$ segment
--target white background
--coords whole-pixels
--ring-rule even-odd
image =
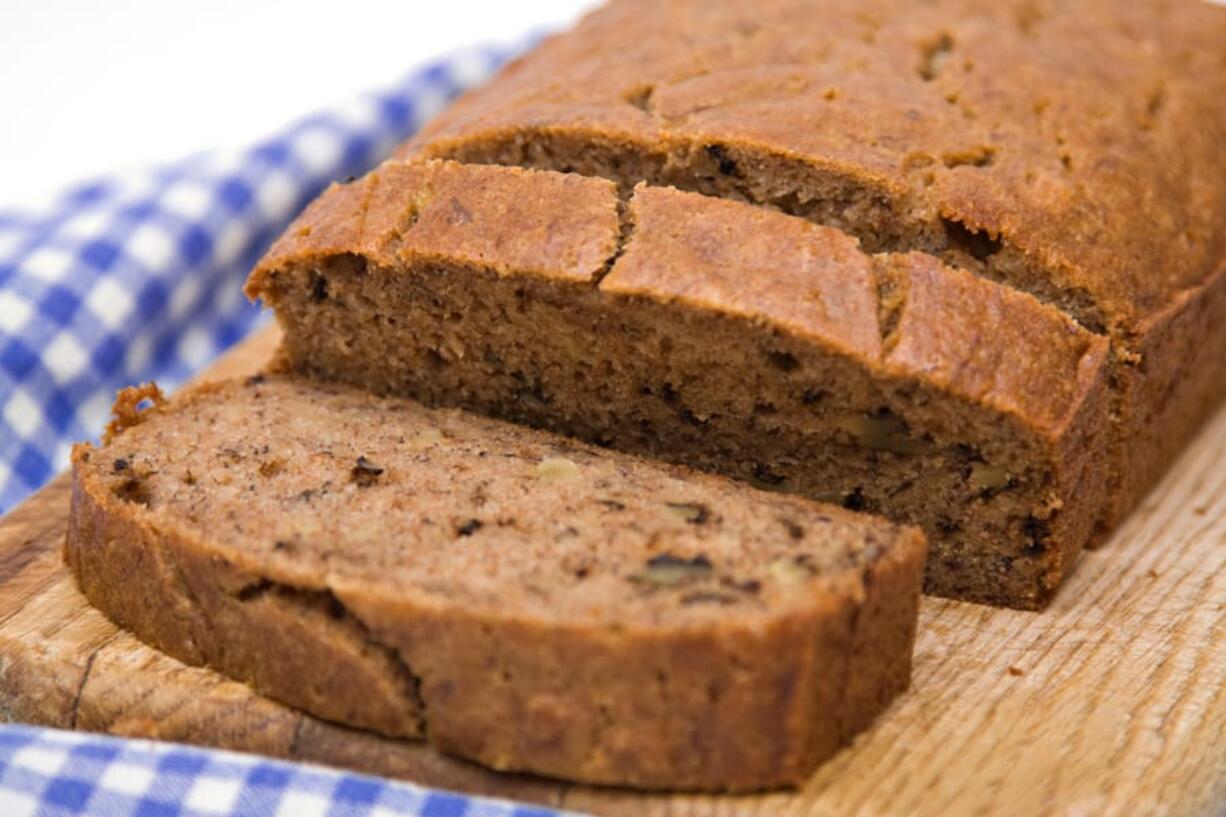
[[[296,0],[0,0],[0,205],[34,205],[66,185],[98,174],[170,160],[208,148],[243,146],[311,111],[393,83],[414,66],[455,48],[478,43],[512,41],[536,26],[564,26],[595,5],[594,0],[428,0]]]

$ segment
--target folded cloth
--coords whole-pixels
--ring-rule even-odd
[[[93,817],[455,817],[544,817],[563,814],[554,810],[484,798],[469,797],[371,777],[335,771],[321,767],[280,762],[248,755],[147,741],[125,740],[88,734],[10,725],[0,727],[0,815],[7,817],[59,817],[63,815],[89,815]]]
[[[279,134],[245,150],[208,153],[144,173],[102,179],[76,187],[40,211],[0,210],[0,513],[5,512],[67,465],[72,442],[98,436],[117,388],[151,378],[173,388],[253,329],[261,320],[259,310],[245,301],[240,287],[248,269],[292,217],[328,182],[364,172],[466,87],[484,78],[502,61],[534,40],[535,34],[512,46],[469,49],[415,71],[391,89],[364,97],[344,108],[308,117]]]

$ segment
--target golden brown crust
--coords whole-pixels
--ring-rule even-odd
[[[582,781],[643,787],[742,790],[797,784],[907,686],[925,543],[919,532],[614,454],[599,452],[543,434],[456,414],[269,377],[193,389],[101,448],[80,445],[74,453],[74,490],[65,555],[90,602],[143,639],[185,661],[208,664],[280,700],[327,719],[400,737],[424,737],[444,749],[501,769],[517,769]],[[592,487],[515,483],[514,473],[540,474],[531,463],[560,445],[606,496],[629,480],[622,513],[631,521],[617,535],[640,529],[679,553],[701,533],[715,571],[742,548],[808,547],[823,572],[812,574],[800,563],[776,577],[772,563],[754,586],[738,590],[761,603],[687,608],[657,621],[623,601],[596,616],[568,614],[563,588],[542,608],[519,586],[499,585],[500,604],[475,603],[490,557],[464,554],[481,543],[482,525],[471,525],[443,544],[452,567],[415,577],[411,565],[429,549],[425,539],[408,550],[398,571],[376,564],[401,550],[405,513],[445,517],[466,502],[457,488],[443,499],[428,493],[454,479],[471,486],[475,472],[495,478],[478,506],[513,520],[524,501],[547,520]],[[372,484],[333,489],[330,456],[351,444],[382,464]],[[534,555],[510,556],[526,574],[551,575],[551,542],[538,540]],[[703,499],[653,518],[641,509],[680,488]],[[777,545],[761,539],[759,518],[789,513],[813,532],[779,526]],[[601,562],[594,546],[587,598],[599,598]],[[399,452],[379,441],[420,438],[426,449]],[[303,479],[319,484],[314,503],[297,500]],[[658,606],[631,575],[630,594]],[[422,519],[406,530],[429,538]],[[757,569],[748,555],[737,570]],[[635,480],[659,482],[646,491]],[[347,556],[329,560],[338,545]],[[447,592],[422,590],[435,582]]]
[[[289,264],[341,254],[361,255],[377,263],[408,256],[459,263],[482,263],[501,272],[545,275],[573,281],[591,281],[617,246],[619,228],[616,192],[611,182],[558,174],[541,175],[517,169],[463,167],[450,163],[409,164],[389,162],[353,183],[330,186],[291,224],[254,269],[245,287],[251,298],[262,296],[270,288],[269,273]]]
[[[1203,2],[1082,0],[1054,5],[951,0],[917,6],[897,0],[850,3],[619,0],[590,15],[572,32],[549,41],[485,87],[461,100],[400,150],[399,157],[475,157],[478,143],[527,143],[563,138],[647,156],[668,175],[670,158],[718,146],[737,175],[751,179],[769,167],[794,166],[797,172],[834,173],[891,200],[896,216],[940,229],[942,219],[1001,242],[1040,272],[1016,279],[1021,286],[1077,299],[1089,295],[1083,314],[1125,331],[1210,277],[1226,252],[1226,208],[1223,203],[1226,73],[1219,51],[1226,34],[1226,12]],[[1096,43],[1090,59],[1084,43]]]

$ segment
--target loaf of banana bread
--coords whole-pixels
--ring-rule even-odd
[[[869,722],[908,684],[925,543],[917,530],[487,419],[273,375],[196,388],[165,403],[153,388],[127,390],[117,402],[117,420],[102,447],[77,447],[66,558],[90,602],[139,637],[187,663],[208,664],[284,702],[326,719],[399,738],[420,739],[486,765],[582,781],[650,788],[744,790],[795,784]]]
[[[419,174],[389,168],[375,181],[329,192],[259,268],[248,289],[276,306],[289,335],[287,360],[297,369],[501,414],[612,444],[766,481],[923,524],[932,542],[929,589],[965,598],[1031,607],[1044,603],[1083,545],[1099,542],[1156,480],[1226,391],[1226,66],[1226,10],[1201,2],[1079,0],[1057,4],[987,0],[807,2],[617,0],[520,60],[454,106],[399,151],[399,158],[548,169],[567,174],[568,181],[525,181],[511,194],[511,176],[474,176],[467,198],[450,194],[433,204]],[[813,344],[859,359],[854,376],[805,357]],[[872,358],[879,353],[919,367],[905,376]],[[960,408],[947,410],[931,389],[957,391]],[[513,329],[501,317],[506,311],[542,322]],[[805,282],[816,274],[828,279],[816,304]],[[1001,411],[1042,440],[1024,442]],[[846,282],[845,300],[832,307],[834,281]],[[581,185],[576,176],[607,178],[609,185]],[[428,223],[414,226],[418,194]],[[831,231],[804,231],[799,221],[827,225]],[[463,227],[480,218],[487,236]]]

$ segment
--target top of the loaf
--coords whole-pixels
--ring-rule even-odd
[[[1142,330],[1163,308],[1222,269],[1226,240],[1226,10],[1198,0],[1079,0],[1059,3],[991,0],[761,2],[757,0],[617,0],[506,68],[498,78],[462,99],[399,151],[401,157],[431,156],[566,169],[566,164],[599,153],[584,172],[632,181],[643,178],[804,211],[818,198],[855,193],[821,216],[889,249],[938,251],[1058,305],[1089,327],[1127,333]]]

